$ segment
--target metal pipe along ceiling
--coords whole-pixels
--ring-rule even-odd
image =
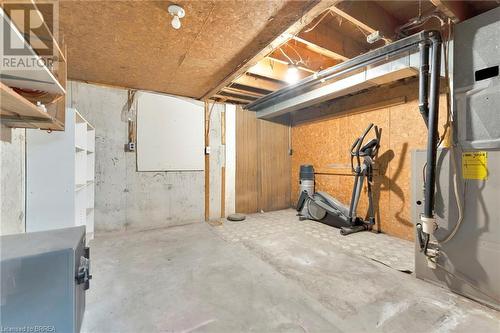
[[[247,105],[246,109],[258,112],[266,109],[271,110],[282,103],[293,99],[297,100],[310,94],[319,87],[324,86],[331,80],[349,74],[353,77],[359,74],[356,70],[378,62],[386,60],[408,51],[418,50],[420,54],[419,75],[419,109],[428,128],[427,153],[427,164],[425,184],[425,198],[423,219],[417,223],[425,223],[434,219],[434,203],[435,181],[436,158],[438,131],[438,121],[441,61],[441,34],[437,31],[423,31],[359,56],[322,71],[294,84],[263,97]],[[300,109],[301,103],[297,103],[295,110]],[[429,46],[431,50],[431,57],[429,65]],[[320,98],[316,97],[316,101],[325,101]],[[428,74],[430,69],[430,87]]]

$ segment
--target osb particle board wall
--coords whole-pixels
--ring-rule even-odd
[[[237,107],[236,114],[236,212],[243,213],[253,213],[262,211],[272,211],[290,207],[290,167],[289,144],[289,125],[256,119],[255,112],[243,110],[241,107]]]
[[[292,129],[292,146],[293,150],[291,174],[292,203],[297,202],[299,165],[304,164],[311,164],[317,169],[327,167],[332,164],[345,165],[350,163],[349,150],[352,143],[371,121],[382,129],[381,146],[378,159],[379,170],[380,175],[374,177],[374,195],[377,212],[377,230],[398,237],[409,240],[413,239],[413,225],[410,219],[411,213],[410,197],[411,171],[411,150],[418,148],[425,148],[427,139],[427,130],[418,110],[417,94],[418,90],[414,83],[381,91],[386,93],[381,98],[405,97],[399,105],[394,105],[352,114],[347,113],[322,119],[296,124]],[[354,177],[350,175],[323,175],[316,175],[316,190],[326,191],[347,204],[350,200]],[[440,99],[440,134],[442,134],[446,118],[446,98],[443,94]],[[364,217],[367,211],[366,185],[360,203],[358,214]],[[353,100],[353,104],[359,103],[359,96],[357,101]]]

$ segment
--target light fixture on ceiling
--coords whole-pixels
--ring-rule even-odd
[[[299,81],[300,77],[299,76],[299,67],[292,63],[291,62],[288,66],[287,72],[285,77],[285,81],[290,84],[293,84]]]
[[[177,5],[171,5],[168,7],[168,11],[173,17],[171,24],[173,28],[177,30],[181,28],[181,23],[180,19],[184,17],[185,15],[185,11],[181,6]]]

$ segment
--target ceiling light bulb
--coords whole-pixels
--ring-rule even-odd
[[[181,23],[180,19],[184,17],[185,15],[185,11],[181,6],[175,5],[169,5],[168,10],[169,14],[173,16],[172,22],[171,23],[173,28],[177,30],[181,27]]]
[[[297,66],[293,64],[289,64],[288,67],[288,69],[285,77],[285,81],[290,84],[293,84],[299,81],[300,77],[299,76],[299,70]]]
[[[173,28],[177,30],[180,29],[181,26],[181,22],[178,16],[176,15],[174,15],[174,16],[171,23]]]

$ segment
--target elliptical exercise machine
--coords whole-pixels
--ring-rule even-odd
[[[374,159],[378,152],[380,146],[381,130],[376,126],[370,124],[365,130],[362,135],[355,140],[350,149],[351,161],[351,167],[355,177],[353,190],[349,206],[345,205],[325,192],[316,192],[312,195],[305,190],[301,192],[296,209],[301,220],[309,219],[324,223],[341,229],[340,234],[345,235],[365,230],[370,230],[375,223],[372,188]],[[367,181],[368,206],[368,219],[366,220],[356,215],[357,208],[364,183],[365,177]],[[364,140],[372,129],[374,130],[374,138],[367,143],[363,145]]]

